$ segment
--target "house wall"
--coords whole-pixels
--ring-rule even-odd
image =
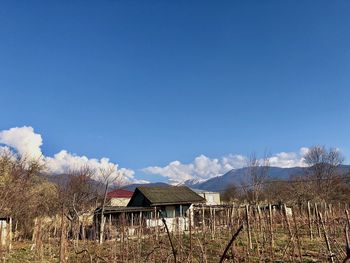
[[[189,208],[190,208],[190,204],[187,204],[183,205],[173,205],[157,207],[163,211],[163,216],[166,218],[180,217],[184,217],[188,216],[186,214]]]
[[[185,231],[189,230],[189,218],[185,217],[177,217],[173,218],[165,218],[166,223],[168,228],[170,232],[179,231]],[[160,218],[158,219],[147,219],[146,222],[147,227],[165,227],[161,219]]]
[[[128,202],[129,204],[130,198],[111,198],[110,201],[110,205],[115,206],[127,206]]]
[[[129,206],[134,207],[149,207],[149,204],[143,195],[136,189],[136,190],[132,198],[131,199],[131,204],[130,202]]]
[[[220,193],[212,192],[202,192],[197,194],[206,199],[206,204],[209,205],[219,205],[221,204]]]
[[[163,214],[168,228],[170,232],[177,231],[184,231],[189,229],[189,222],[188,213],[187,213],[190,206],[191,205],[168,205],[170,206],[165,206],[161,207],[161,210],[164,211]],[[162,218],[153,219],[155,218],[149,218],[151,219],[147,219],[147,227],[164,227],[164,225],[161,219]],[[190,215],[193,216],[193,214]],[[193,223],[193,218],[192,221]]]

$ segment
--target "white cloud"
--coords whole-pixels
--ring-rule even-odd
[[[100,179],[102,175],[100,171],[110,169],[112,170],[111,178],[120,178],[122,183],[145,183],[148,181],[139,180],[134,177],[134,171],[127,168],[120,168],[118,164],[111,162],[108,158],[94,159],[83,155],[81,156],[73,154],[63,149],[52,157],[43,155],[41,148],[43,143],[42,136],[36,133],[32,127],[28,126],[17,127],[6,130],[0,131],[0,150],[11,148],[15,150],[20,154],[30,158],[34,158],[39,159],[44,162],[48,172],[55,174],[64,173],[84,167],[89,167],[96,171],[96,179]],[[210,178],[224,174],[230,170],[244,167],[247,163],[248,157],[243,155],[235,154],[231,154],[218,158],[210,158],[204,155],[197,156],[192,162],[184,164],[177,160],[171,162],[167,165],[163,167],[157,166],[153,166],[142,169],[143,172],[150,174],[157,174],[166,177],[170,182],[175,183],[183,182],[187,180],[206,180]],[[298,152],[283,152],[277,153],[268,158],[271,166],[286,167],[305,166],[303,157],[309,149],[303,146]]]
[[[16,127],[6,130],[0,132],[0,143],[11,147],[17,150],[18,153],[24,156],[31,158],[40,158],[42,155],[41,148],[42,142],[42,138],[40,134],[34,133],[34,129],[32,127],[24,126],[22,127]]]
[[[305,156],[309,151],[309,148],[305,147],[301,147],[299,151],[299,153],[301,156]]]
[[[200,155],[194,159],[191,163],[187,164],[183,164],[179,161],[174,161],[163,167],[156,166],[144,168],[143,171],[150,174],[158,174],[167,177],[170,181],[175,182],[183,182],[187,180],[205,180],[210,178],[216,176],[223,174],[231,169],[243,167],[246,162],[246,158],[241,155],[229,155],[224,157],[220,159],[212,159],[204,155]]]
[[[212,159],[204,155],[197,156],[191,163],[184,164],[179,161],[174,161],[163,167],[155,166],[148,167],[143,169],[144,172],[150,174],[157,174],[168,178],[172,183],[180,183],[189,180],[206,180],[223,174],[233,169],[237,169],[246,166],[249,158],[247,156],[236,154],[230,154],[220,158],[216,158]],[[302,147],[298,153],[292,152],[284,152],[278,153],[269,157],[269,162],[271,166],[282,167],[286,168],[288,167],[305,166],[303,156],[308,150],[308,148]]]
[[[100,159],[90,158],[83,156],[74,155],[70,153],[65,150],[61,150],[60,152],[56,154],[52,157],[45,157],[45,162],[48,172],[55,174],[59,174],[67,172],[72,170],[76,170],[84,167],[88,167],[96,172],[96,179],[102,179],[103,175],[103,172],[110,171],[108,179],[113,182],[118,182],[124,184],[130,182],[134,180],[134,171],[126,168],[119,168],[118,164],[112,163],[109,159],[104,157]]]
[[[67,172],[85,167],[88,167],[96,172],[96,179],[102,179],[102,171],[110,170],[110,175],[109,180],[118,180],[121,184],[139,182],[134,176],[134,171],[126,168],[121,168],[116,164],[112,162],[107,158],[96,159],[72,154],[65,150],[62,150],[52,157],[46,156],[43,155],[41,150],[42,138],[40,134],[35,133],[33,128],[29,126],[25,126],[23,127],[17,127],[6,130],[0,131],[0,144],[4,144],[0,149],[4,150],[10,147],[23,156],[30,158],[40,159],[45,165],[47,172],[55,174],[65,173]]]
[[[278,153],[273,156],[272,155],[269,159],[269,163],[271,166],[287,168],[294,167],[301,167],[305,166],[305,164],[303,156],[307,153],[308,149],[309,148],[303,147],[299,150],[299,152],[298,153],[292,152],[284,152]]]

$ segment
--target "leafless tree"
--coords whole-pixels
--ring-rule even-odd
[[[54,205],[57,195],[54,185],[41,176],[40,175],[43,170],[43,166],[42,162],[21,156],[9,150],[3,150],[0,154],[0,214],[12,216],[16,221],[19,227],[24,235],[29,235],[32,229],[33,219],[38,216],[48,215],[55,212]]]
[[[268,178],[269,170],[269,158],[265,155],[262,159],[258,159],[254,153],[249,158],[246,166],[244,178],[241,184],[245,197],[249,202],[253,203],[257,203],[261,200],[261,196],[263,191],[264,184]]]
[[[311,182],[312,186],[314,190],[314,195],[318,197],[323,200],[326,200],[330,198],[331,194],[340,183],[339,176],[339,170],[338,168],[342,163],[344,159],[342,155],[339,150],[335,148],[331,148],[327,149],[325,146],[321,146],[317,145],[310,148],[308,152],[304,155],[305,162],[308,166],[307,175]]]
[[[240,193],[238,187],[236,185],[232,184],[225,189],[225,190],[222,196],[222,200],[223,200],[230,203],[236,200],[240,197]]]
[[[98,195],[98,187],[97,183],[93,180],[94,174],[94,170],[87,166],[77,169],[69,171],[67,175],[66,182],[58,186],[59,190],[61,207],[63,203],[67,210],[66,216],[70,221],[74,221],[78,219],[80,215],[85,213],[91,211],[94,204]]]
[[[282,201],[288,201],[297,205],[300,207],[302,204],[307,202],[308,201],[315,199],[312,182],[310,182],[308,178],[307,178],[302,174],[295,174],[290,177],[290,182],[288,182],[288,186],[284,189],[284,193],[286,197],[288,197],[289,198]]]

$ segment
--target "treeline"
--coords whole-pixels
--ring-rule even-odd
[[[47,179],[45,172],[45,164],[40,160],[32,160],[16,154],[9,150],[3,150],[0,154],[0,217],[13,217],[15,229],[19,236],[18,238],[28,238],[32,235],[35,218],[39,218],[51,217],[60,214],[63,207],[65,216],[71,223],[72,229],[78,220],[79,216],[85,213],[91,213],[96,206],[100,204],[103,195],[102,190],[109,176],[113,173],[113,169],[101,171],[95,171],[86,166],[82,168],[68,172],[61,180],[54,183]],[[97,172],[105,176],[101,176],[106,180],[97,181],[93,180]]]
[[[318,203],[322,202],[331,203],[350,203],[350,171],[341,167],[344,159],[338,149],[332,148],[327,148],[324,146],[313,146],[303,157],[306,166],[301,173],[292,175],[288,180],[271,180],[269,177],[269,167],[268,158],[264,158],[263,160],[259,160],[253,156],[250,159],[244,181],[239,184],[229,186],[223,194],[223,200],[228,201],[233,201],[244,202],[252,204],[264,203],[285,203],[295,205],[305,203],[309,201]]]

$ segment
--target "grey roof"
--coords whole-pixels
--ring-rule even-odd
[[[150,203],[151,206],[159,205],[174,204],[184,204],[201,203],[206,202],[204,198],[200,196],[189,188],[185,186],[166,186],[162,187],[140,187],[136,188],[134,195],[139,191]]]

